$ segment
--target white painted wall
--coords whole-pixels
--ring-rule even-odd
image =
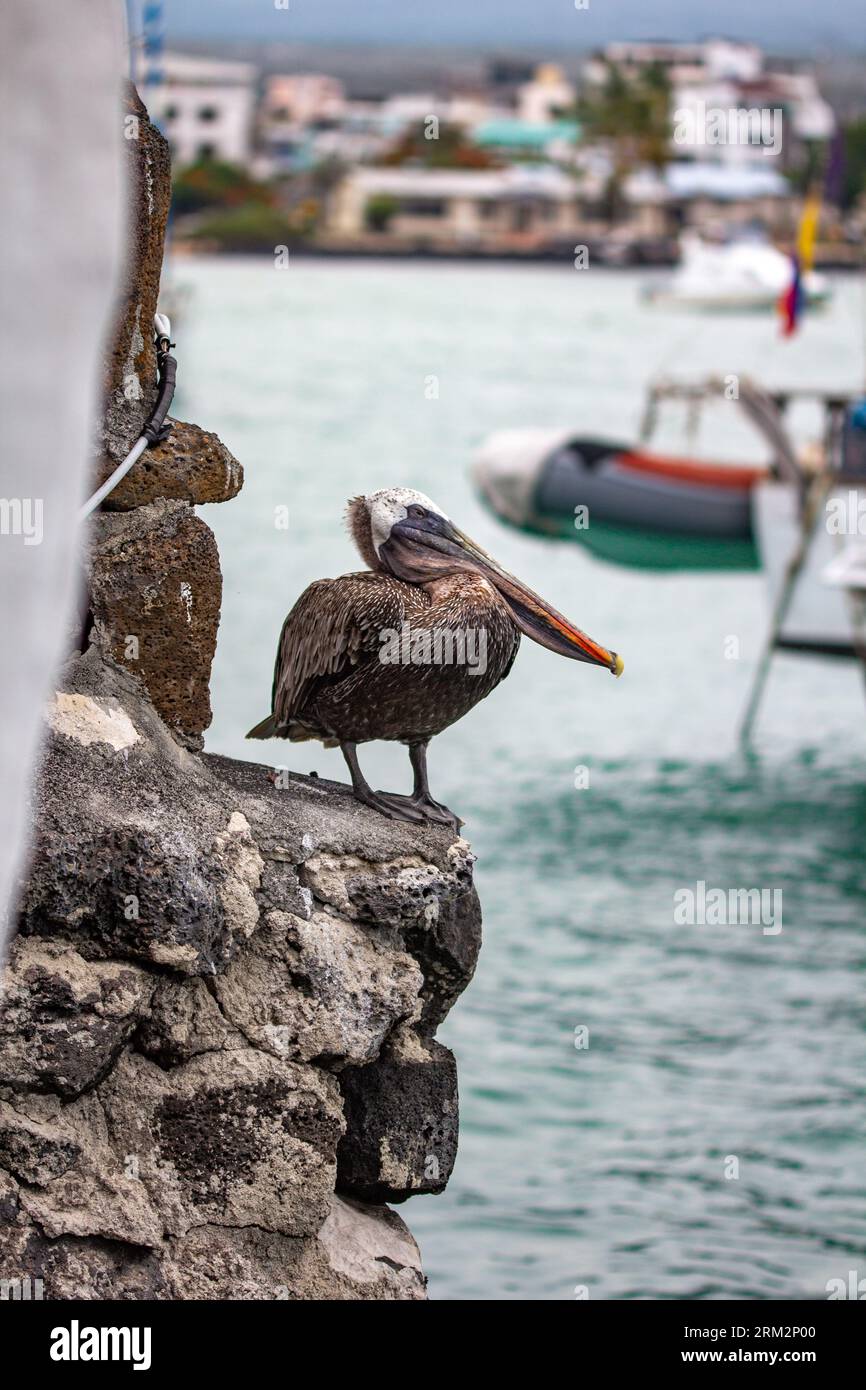
[[[102,348],[118,271],[122,232],[120,75],[124,72],[123,13],[119,0],[77,0],[74,5],[47,0],[0,6],[0,185],[2,189],[4,244],[0,267],[0,497],[7,505],[0,509],[0,955],[4,946],[10,903],[22,863],[29,826],[28,792],[40,741],[42,709],[50,694],[75,594],[74,578],[79,536],[74,518],[85,492]]]
[[[251,158],[255,103],[255,69],[250,65],[168,53],[161,65],[165,81],[156,86],[144,88],[141,94],[152,120],[160,126],[171,146],[173,163],[176,167],[191,163],[200,158],[205,147],[210,149],[214,158],[226,162],[246,166]]]

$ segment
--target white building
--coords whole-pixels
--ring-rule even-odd
[[[766,67],[763,51],[755,45],[713,38],[700,44],[654,43],[612,43],[587,63],[583,77],[590,87],[604,82],[611,63],[631,78],[655,65],[664,69],[671,87],[671,153],[676,157],[741,166],[774,160],[782,167],[789,167],[792,148],[802,141],[829,140],[835,127],[832,109],[820,94],[814,75],[808,72],[789,73]]]
[[[594,55],[585,66],[584,75],[589,82],[603,80],[609,63],[615,65],[629,78],[651,66],[660,67],[666,72],[672,84],[710,79],[734,79],[748,81],[758,76],[763,66],[763,52],[757,45],[721,39],[711,39],[701,43],[655,42],[614,42],[607,45],[601,55]]]
[[[778,76],[777,80],[782,86],[783,98],[789,105],[791,113],[791,123],[794,134],[801,140],[830,140],[835,132],[836,121],[832,107],[821,95],[813,73],[795,73]]]
[[[708,77],[746,82],[756,80],[761,76],[764,66],[764,53],[757,45],[721,39],[710,39],[702,45],[702,62]]]
[[[348,110],[343,85],[338,79],[322,74],[275,75],[267,79],[258,116],[258,152],[250,166],[257,177],[266,178],[311,167],[321,158],[328,157],[316,148],[320,138],[339,146],[342,123]]]
[[[360,167],[347,174],[334,199],[330,227],[335,234],[354,238],[370,230],[367,211],[373,202],[391,204],[386,229],[394,237],[468,248],[490,242],[510,241],[523,245],[570,236],[575,225],[577,189],[574,179],[554,167],[522,164],[495,170],[425,169],[406,167]]]
[[[743,100],[739,84],[726,79],[708,78],[701,81],[678,84],[673,87],[671,97],[672,119],[672,138],[677,156],[704,161],[713,160],[728,164],[764,163],[782,153],[782,107],[765,107],[767,115],[762,115],[762,105],[757,101],[751,106]]]
[[[531,82],[520,86],[517,95],[517,118],[531,124],[543,124],[563,118],[572,112],[576,101],[576,90],[556,65],[545,64],[538,67]]]
[[[254,117],[256,70],[253,65],[171,53],[167,53],[162,62],[163,80],[157,85],[145,88],[142,94],[151,116],[159,125],[169,142],[175,167],[184,166],[206,157],[238,165],[247,165],[251,155]]]
[[[788,168],[793,147],[805,141],[825,141],[831,138],[836,125],[832,109],[821,95],[813,74],[764,72],[749,80],[715,78],[675,85],[672,94],[673,141],[679,158],[716,159],[729,164],[762,163],[769,158]]]
[[[425,93],[397,93],[383,100],[379,107],[379,120],[382,129],[394,132],[408,128],[414,125],[422,129],[428,116],[441,114],[441,104],[433,92]]]
[[[266,80],[261,112],[263,123],[294,123],[301,126],[340,121],[346,106],[344,86],[338,79],[328,75],[312,73],[298,73],[289,75],[273,75]]]

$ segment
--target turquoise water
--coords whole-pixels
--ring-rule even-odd
[[[265,260],[181,262],[192,305],[179,329],[180,413],[218,432],[246,467],[246,488],[231,505],[202,509],[219,538],[225,582],[209,748],[248,758],[243,732],[267,712],[275,641],[284,614],[309,580],[359,567],[340,524],[346,497],[390,483],[414,485],[429,493],[478,541],[595,637],[625,655],[625,678],[559,659],[525,641],[509,681],[430,748],[433,794],[460,811],[475,852],[486,934],[477,976],[440,1032],[459,1057],[462,1116],[460,1157],[447,1193],[402,1208],[420,1244],[434,1299],[571,1299],[580,1285],[594,1298],[823,1298],[827,1279],[866,1272],[866,1033],[864,1029],[866,750],[862,681],[854,667],[779,657],[774,666],[751,758],[737,750],[736,729],[767,622],[761,575],[641,575],[605,565],[575,546],[554,545],[501,528],[474,500],[466,470],[472,448],[493,428],[556,423],[627,438],[638,428],[643,383],[658,369],[750,373],[772,385],[801,381],[855,389],[863,375],[863,289],[854,279],[840,279],[832,308],[784,343],[771,317],[677,318],[640,303],[636,274],[533,268],[298,261],[282,273]],[[685,926],[674,923],[674,893],[704,880],[709,886],[782,890],[782,932],[764,935],[759,926]],[[400,748],[362,750],[373,785],[408,789],[408,761]],[[709,424],[706,452],[743,457],[748,442],[729,404]],[[292,768],[343,778],[340,754],[301,744],[285,753]],[[274,526],[276,507],[288,507],[289,529]],[[588,1027],[589,1047],[575,1049],[575,1028]]]

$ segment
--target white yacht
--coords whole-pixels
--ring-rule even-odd
[[[775,308],[781,296],[791,283],[792,269],[791,259],[768,242],[759,238],[745,237],[726,243],[710,243],[694,233],[683,233],[680,240],[681,262],[672,275],[660,283],[644,288],[645,297],[653,303],[698,310],[761,311]],[[827,278],[811,270],[803,276],[803,285],[807,304],[812,307],[825,303],[831,294]]]

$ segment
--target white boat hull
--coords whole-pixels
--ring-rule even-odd
[[[731,312],[766,312],[776,310],[781,292],[761,292],[694,293],[661,287],[647,291],[646,297],[652,304],[698,311]],[[810,309],[821,308],[827,304],[830,294],[826,291],[806,293],[806,304]]]
[[[700,311],[763,312],[775,309],[781,296],[791,284],[793,272],[791,259],[769,243],[748,239],[720,245],[705,242],[693,233],[684,233],[681,239],[681,262],[675,273],[661,284],[646,286],[645,295],[651,303]],[[802,287],[806,304],[813,309],[825,304],[831,295],[830,287],[825,277],[810,271],[803,276]]]

